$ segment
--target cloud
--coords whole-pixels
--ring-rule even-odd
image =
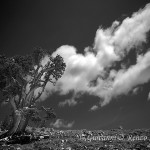
[[[57,119],[55,122],[50,124],[50,126],[52,126],[56,128],[62,128],[60,127],[65,128],[69,128],[73,127],[74,123],[74,121],[73,121],[69,123],[66,122],[62,119]]]
[[[140,55],[137,60],[137,63],[129,68],[130,69],[124,70],[122,72],[122,70],[118,72],[118,74],[116,76],[113,86],[114,86],[114,90],[119,93],[124,93],[125,90],[127,92],[137,85],[143,84],[149,81],[150,77],[150,52],[147,52],[146,54],[142,56]],[[122,88],[121,86],[122,84]]]
[[[93,105],[90,109],[90,111],[94,111],[98,110],[99,107],[97,105]]]
[[[148,100],[150,100],[150,91],[148,95]]]
[[[84,53],[80,54],[74,46],[64,45],[58,48],[52,55],[53,56],[60,54],[63,58],[66,65],[66,69],[63,75],[58,81],[54,87],[51,83],[47,85],[45,90],[47,94],[52,94],[52,92],[59,92],[60,95],[65,95],[72,91],[76,94],[72,98],[59,103],[60,106],[64,106],[68,104],[70,106],[74,106],[78,103],[75,101],[76,95],[80,93],[80,95],[87,93],[87,94],[96,96],[100,98],[100,102],[101,106],[108,104],[112,99],[112,98],[122,94],[127,94],[131,90],[137,86],[145,83],[149,81],[150,67],[150,51],[145,54],[137,55],[137,62],[133,65],[128,68],[120,67],[119,69],[115,69],[114,66],[115,63],[120,63],[127,55],[130,50],[137,50],[139,46],[141,47],[142,44],[147,42],[146,36],[150,29],[150,4],[147,4],[144,8],[134,13],[130,18],[128,17],[121,22],[115,21],[113,22],[111,27],[107,29],[100,28],[97,30],[93,48],[88,47],[84,49]]]
[[[134,93],[132,94],[137,94],[139,90],[139,87],[135,87],[137,88],[134,88],[132,92]]]
[[[125,49],[129,51],[132,47],[134,47],[138,46],[142,44],[142,42],[146,42],[146,34],[150,29],[150,4],[147,4],[144,9],[141,9],[137,12],[133,13],[132,17],[130,18],[128,17],[124,20],[123,20],[122,24],[115,29],[113,38],[112,39],[117,48],[117,49],[121,50],[119,49],[125,50]]]
[[[126,94],[135,87],[142,84],[147,83],[150,79],[150,51],[145,54],[146,55],[140,56],[138,57],[137,62],[137,63],[126,70],[122,69],[118,71],[115,77],[115,79],[112,83],[112,87],[109,91],[108,89],[107,95],[102,104],[102,105],[106,105],[110,101],[112,97],[115,97],[122,94]]]
[[[73,92],[73,94],[72,97],[70,99],[67,99],[65,101],[62,102],[59,102],[59,104],[58,105],[59,107],[63,107],[67,105],[71,107],[74,106],[78,104],[78,102],[75,100],[80,97],[81,94],[80,93]],[[80,102],[79,103],[80,103]]]
[[[66,69],[64,74],[61,79],[60,79],[56,85],[55,90],[60,90],[60,94],[66,94],[71,91],[74,90],[76,93],[84,91],[82,92],[84,92],[87,87],[88,82],[96,77],[102,69],[101,65],[97,62],[97,58],[95,57],[93,53],[87,51],[85,55],[79,54],[77,52],[76,48],[72,46],[64,45],[66,46],[62,46],[56,50],[57,51],[53,53],[53,56],[56,56],[56,54],[60,54],[63,57],[66,64]],[[69,54],[69,58],[68,56]]]
[[[70,99],[66,99],[65,101],[61,102],[59,102],[59,106],[62,107],[66,105],[70,106],[74,106],[77,105],[77,101],[74,101],[76,100],[72,98]]]

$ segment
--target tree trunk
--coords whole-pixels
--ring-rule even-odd
[[[21,111],[19,110],[15,110],[17,111],[13,112],[13,122],[12,126],[8,132],[8,135],[12,135],[12,134],[16,133],[17,130],[19,126],[21,120],[22,114],[21,116]]]
[[[16,105],[14,101],[14,98],[11,98],[10,101],[10,103],[13,109],[13,112],[12,117],[13,121],[12,125],[11,125],[9,130],[5,133],[1,135],[0,134],[0,138],[3,138],[7,136],[14,135],[12,134],[16,133],[17,130],[21,121],[22,115],[21,111],[17,109]]]
[[[18,127],[17,132],[24,132],[28,124],[30,118],[29,114],[25,114],[27,115],[22,115],[22,117]],[[26,107],[24,106],[28,107],[30,105],[32,97],[33,97],[34,93],[34,92],[37,87],[35,87],[35,88],[31,90],[26,99],[22,101],[22,107]]]
[[[22,116],[22,118],[20,122],[19,126],[17,130],[17,132],[25,132],[25,130],[28,124],[30,117],[29,115],[25,115],[27,116]]]
[[[25,116],[23,116],[20,110],[15,110],[17,111],[13,112],[13,122],[9,130],[5,133],[1,135],[0,134],[0,139],[3,138],[8,137],[6,136],[10,136],[16,133],[20,133],[24,132],[28,124],[30,117],[29,115]]]
[[[29,114],[25,115],[24,115],[20,109],[16,106],[15,97],[11,97],[10,95],[10,103],[13,109],[13,122],[9,130],[5,133],[1,135],[0,134],[0,138],[4,138],[4,137],[12,135],[15,133],[17,133],[24,132],[28,124],[30,117],[30,115]],[[24,103],[24,105],[22,106],[23,108],[25,104],[26,108],[27,107],[30,105],[32,97],[33,97],[34,93],[34,92],[37,87],[35,87],[35,88],[31,90],[31,91],[25,100],[22,99],[22,103]]]

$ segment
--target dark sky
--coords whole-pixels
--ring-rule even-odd
[[[104,28],[111,26],[112,22],[116,20],[123,20],[128,16],[130,17],[134,11],[135,12],[144,7],[149,1],[143,0],[72,0],[21,0],[23,1],[18,0],[10,1],[7,0],[0,2],[0,18],[1,22],[0,27],[0,54],[6,54],[6,56],[12,56],[18,54],[24,55],[30,53],[34,46],[39,46],[52,52],[62,45],[73,45],[77,48],[79,53],[83,53],[85,47],[94,45],[93,44],[96,31],[101,25]],[[88,94],[80,97],[81,103],[79,105],[72,107],[58,107],[58,102],[64,100],[68,96],[58,96],[57,93],[53,95],[42,103],[46,106],[54,107],[58,117],[68,121],[68,122],[75,121],[74,125],[71,129],[80,129],[84,128],[91,129],[106,129],[115,128],[121,125],[125,128],[150,128],[150,120],[149,116],[150,112],[150,103],[147,99],[147,96],[150,90],[150,84],[146,83],[142,88],[141,92],[136,95],[121,96],[104,107],[103,107],[97,111],[91,112],[88,111],[89,107],[94,103],[98,101],[98,97],[89,96]],[[2,106],[1,109],[1,117],[4,115],[2,110],[6,107]]]

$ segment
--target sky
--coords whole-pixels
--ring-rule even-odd
[[[47,85],[46,90],[39,105],[43,105],[47,107],[53,107],[58,117],[56,122],[48,124],[48,127],[52,127],[58,129],[88,129],[92,130],[117,128],[121,126],[126,129],[145,128],[149,128],[150,124],[149,113],[150,115],[150,39],[150,4],[148,0],[100,0],[60,0],[31,0],[33,1],[26,0],[22,1],[16,0],[12,1],[6,0],[0,3],[0,16],[1,20],[0,29],[0,54],[5,54],[8,58],[17,54],[24,55],[31,53],[34,47],[39,46],[50,51],[54,58],[58,53],[63,57],[67,66],[64,75],[58,81],[55,87],[50,84]],[[0,108],[0,118],[3,118],[7,107],[2,105]]]

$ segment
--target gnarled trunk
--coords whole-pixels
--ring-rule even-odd
[[[12,135],[12,134],[16,133],[17,130],[21,121],[22,115],[21,116],[21,111],[19,110],[15,110],[15,112],[13,112],[13,122],[12,126],[8,132],[8,135]]]
[[[4,137],[12,135],[15,133],[19,133],[24,132],[28,124],[30,118],[29,111],[29,110],[33,109],[31,107],[30,109],[31,101],[32,97],[33,99],[34,92],[37,87],[34,87],[27,96],[26,98],[24,97],[21,98],[21,105],[17,105],[15,101],[16,100],[15,98],[17,97],[10,97],[10,103],[13,109],[13,118],[12,116],[13,122],[9,130],[5,134],[1,135],[0,134],[0,138],[4,138]],[[26,111],[26,113],[23,112]]]
[[[11,98],[10,101],[10,103],[13,109],[13,116],[12,120],[13,118],[13,123],[9,131],[8,130],[8,135],[10,135],[14,134],[17,130],[21,120],[22,116],[21,110],[17,109],[15,101],[15,98]]]
[[[12,118],[13,120],[9,130],[3,134],[1,136],[0,134],[0,139],[3,138],[7,137],[8,136],[12,135],[17,132],[17,130],[21,120],[21,114],[20,110],[17,110],[13,111],[13,112],[12,116],[13,114]]]
[[[18,127],[17,132],[25,132],[25,130],[28,124],[30,117],[29,115],[24,115],[26,116],[22,116],[22,118]]]
[[[16,131],[17,133],[24,132],[28,124],[30,117],[31,116],[27,113],[28,114],[23,114],[21,115],[21,119],[19,123]],[[34,92],[37,87],[34,87],[23,102],[22,100],[22,104],[23,103],[22,107],[25,107],[26,105],[27,109],[30,104],[32,98],[34,94]]]
[[[1,135],[0,134],[0,138],[3,138],[7,136],[13,135],[15,133],[22,132],[23,130],[24,127],[24,130],[26,126],[24,125],[29,123],[28,122],[27,120],[29,120],[25,117],[20,109],[17,109],[14,99],[15,98],[11,98],[10,103],[13,109],[12,118],[12,123],[9,130],[5,133]],[[25,120],[27,121],[24,121]]]

